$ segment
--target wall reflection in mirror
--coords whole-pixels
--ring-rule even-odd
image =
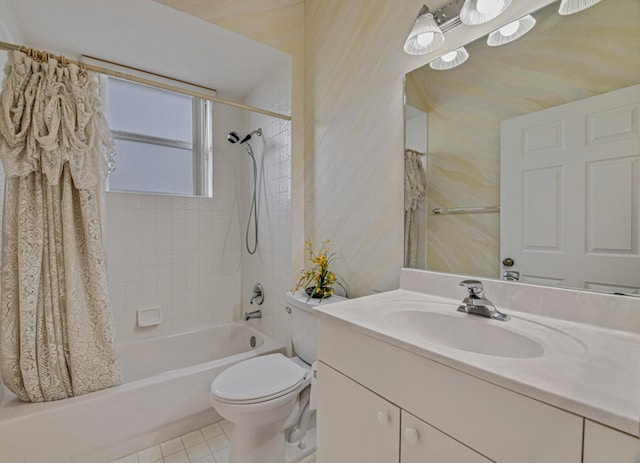
[[[533,13],[537,25],[520,39],[502,46],[488,47],[485,37],[465,46],[470,58],[457,68],[441,71],[425,66],[406,75],[406,148],[423,154],[405,154],[405,160],[417,155],[427,175],[426,193],[423,199],[410,179],[406,179],[405,205],[413,203],[416,209],[405,216],[405,265],[423,269],[540,284],[640,295],[640,62],[640,3],[636,0],[608,0],[572,16],[559,16],[557,2]]]

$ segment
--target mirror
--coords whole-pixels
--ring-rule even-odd
[[[532,13],[538,23],[529,33],[508,45],[487,47],[486,37],[466,45],[470,59],[457,68],[438,72],[427,65],[406,74],[406,149],[415,151],[427,174],[426,196],[413,217],[405,221],[406,266],[490,278],[507,278],[524,282],[632,294],[640,292],[640,102],[622,94],[622,101],[613,105],[622,111],[593,107],[599,95],[618,95],[615,91],[640,84],[640,3],[635,0],[609,0],[570,16],[559,16],[557,2]],[[606,159],[584,161],[577,167],[559,162],[559,152],[587,136],[568,130],[574,126],[590,131],[588,142],[599,145]],[[518,161],[537,150],[549,150],[550,166],[525,167]],[[557,256],[565,256],[568,247],[582,255],[570,265],[558,264]],[[555,116],[567,111],[584,110],[576,124]],[[516,124],[536,119],[528,129]],[[583,204],[577,208],[569,199],[577,197]],[[624,145],[599,143],[615,139]],[[510,248],[515,234],[519,249]],[[585,145],[577,154],[592,153]],[[574,186],[567,185],[572,178],[579,180]],[[637,98],[640,87],[630,91]],[[405,198],[415,194],[407,189]],[[529,268],[532,260],[539,267]],[[433,213],[440,208],[446,213]]]

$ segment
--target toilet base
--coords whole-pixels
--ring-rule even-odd
[[[306,434],[302,440],[304,448],[300,448],[299,443],[286,443],[285,448],[285,463],[297,463],[316,451],[316,431],[315,427],[308,430]]]
[[[295,443],[285,443],[284,432],[274,433],[269,427],[257,428],[244,428],[235,426],[231,438],[231,449],[229,463],[297,463],[316,451],[316,431],[315,427],[308,430],[303,439]]]
[[[269,425],[258,427],[248,427],[237,424],[234,427],[231,438],[229,463],[286,463],[285,456],[285,444],[284,431],[278,431],[277,426]]]

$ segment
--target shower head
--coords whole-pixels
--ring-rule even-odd
[[[233,131],[227,135],[227,139],[230,143],[234,144],[240,141],[240,136],[237,132]]]

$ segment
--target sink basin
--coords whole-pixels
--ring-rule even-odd
[[[453,313],[441,313],[425,311],[404,310],[391,313],[385,317],[385,321],[391,326],[411,335],[418,336],[429,342],[452,348],[475,353],[494,356],[514,358],[532,358],[541,356],[544,352],[544,348],[537,340],[514,331],[507,326],[498,325],[507,325],[511,322],[498,322],[484,317]]]

